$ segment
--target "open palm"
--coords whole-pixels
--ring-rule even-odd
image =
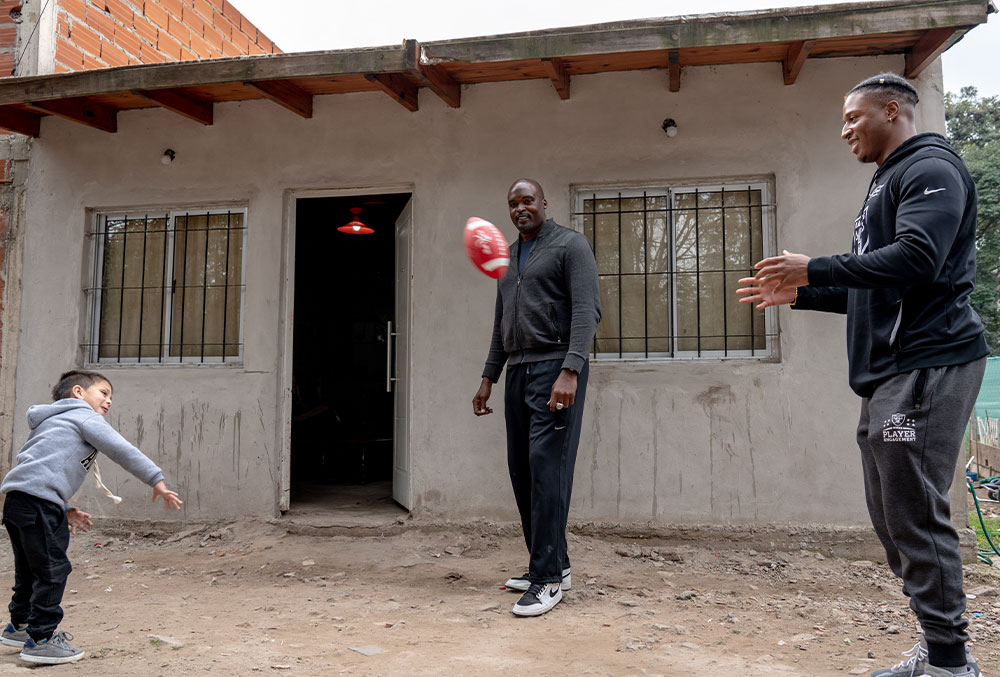
[[[792,303],[795,299],[796,287],[785,287],[775,292],[774,288],[775,284],[768,284],[753,277],[739,279],[739,284],[744,285],[736,290],[736,294],[741,297],[739,303],[756,303],[756,309],[762,309],[768,307]]]

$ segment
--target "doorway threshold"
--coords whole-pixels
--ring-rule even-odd
[[[375,535],[402,532],[409,516],[409,512],[392,499],[392,481],[385,481],[359,485],[307,485],[294,487],[291,508],[273,521],[294,533],[309,534],[352,535]]]

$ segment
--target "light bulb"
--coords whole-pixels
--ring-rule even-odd
[[[352,229],[356,232],[360,231],[360,225],[354,225]]]

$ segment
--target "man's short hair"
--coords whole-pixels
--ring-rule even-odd
[[[917,91],[905,78],[894,73],[883,73],[863,80],[853,87],[847,94],[848,96],[859,91],[872,98],[883,106],[893,99],[914,107],[918,104],[919,98]]]
[[[111,386],[111,381],[101,374],[95,371],[77,370],[71,370],[62,374],[52,391],[53,401],[69,398],[73,387],[79,385],[85,389],[100,381],[106,382]]]
[[[544,191],[542,187],[539,182],[533,179],[527,178],[519,178],[512,183],[508,192],[514,188],[517,185],[521,183],[526,183],[532,185],[537,189],[539,197],[544,198]]]

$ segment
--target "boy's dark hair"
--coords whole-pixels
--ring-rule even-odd
[[[77,370],[71,370],[62,374],[52,391],[53,401],[69,398],[73,387],[79,385],[85,389],[100,381],[104,381],[111,385],[110,379],[95,371]]]
[[[871,97],[881,105],[884,106],[894,99],[914,107],[918,104],[919,98],[917,91],[905,78],[894,73],[887,72],[873,76],[862,81],[853,87],[846,95],[861,91],[866,95]]]

